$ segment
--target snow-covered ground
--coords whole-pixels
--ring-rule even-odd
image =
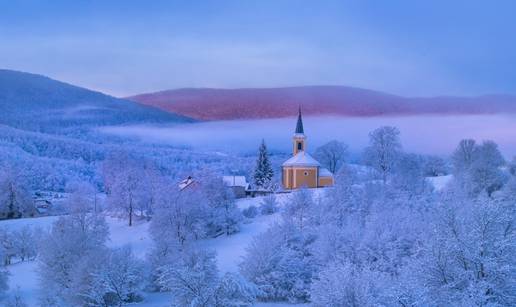
[[[198,243],[203,246],[216,251],[217,255],[218,266],[221,273],[237,271],[242,257],[248,244],[254,236],[264,231],[273,223],[279,219],[280,213],[266,216],[259,216],[243,224],[240,232],[231,236],[223,236],[213,239],[202,240]],[[148,230],[150,222],[144,221],[138,221],[131,227],[127,227],[127,221],[109,217],[107,221],[110,229],[110,239],[108,243],[109,247],[116,247],[130,245],[138,257],[144,258],[153,245]],[[37,300],[39,288],[37,273],[37,261],[12,264],[8,269],[10,273],[9,285],[11,290],[19,289],[19,293],[30,306],[37,306]],[[57,217],[41,217],[4,221],[0,222],[0,228],[17,229],[25,226],[38,227],[42,229],[49,229]],[[169,293],[146,293],[144,302],[135,305],[142,306],[157,307],[168,306],[171,300]],[[262,197],[239,199],[237,205],[243,209],[253,205],[259,207]],[[276,195],[280,208],[291,195],[287,193]],[[289,304],[275,303],[260,303],[256,306],[270,307],[293,306]],[[319,191],[313,195],[319,195]]]
[[[439,191],[443,190],[453,177],[453,175],[444,175],[446,176],[428,177],[427,178],[437,191]]]
[[[254,236],[264,231],[273,223],[279,220],[280,212],[266,216],[258,216],[243,224],[240,232],[231,236],[221,236],[217,238],[204,240],[197,242],[202,246],[216,251],[217,255],[218,266],[221,273],[236,271],[247,246]],[[152,241],[148,231],[150,223],[146,221],[138,221],[131,227],[127,226],[127,221],[110,217],[106,217],[110,230],[110,239],[108,243],[109,247],[118,247],[130,244],[137,257],[144,258],[152,246]],[[37,262],[24,262],[13,264],[8,267],[10,274],[9,284],[11,290],[19,289],[19,292],[30,306],[37,306],[37,300],[39,288],[37,273]],[[27,226],[36,227],[47,230],[58,217],[41,217],[36,218],[1,221],[0,228],[17,229]],[[146,293],[144,302],[135,305],[140,306],[158,307],[167,306],[171,299],[169,293]],[[442,190],[453,176],[449,176],[431,177],[427,178],[437,190]],[[244,209],[252,205],[259,207],[263,197],[241,199],[237,201],[239,208]],[[282,207],[291,196],[290,192],[276,195],[279,206]],[[293,306],[284,303],[260,303],[255,306],[270,307]],[[326,190],[317,188],[313,193],[314,197],[322,197]]]

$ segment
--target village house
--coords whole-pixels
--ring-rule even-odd
[[[247,196],[247,193],[250,189],[250,185],[247,181],[245,177],[246,176],[236,176],[233,175],[229,176],[224,176],[222,177],[224,184],[230,188],[233,192],[236,198],[243,198]]]
[[[306,143],[307,138],[304,132],[301,110],[299,111],[296,128],[293,138],[293,156],[282,164],[282,180],[283,188],[287,190],[297,189],[302,187],[311,188],[326,187],[334,185],[334,179],[333,174],[327,169],[320,166],[322,165],[306,151],[307,141]]]

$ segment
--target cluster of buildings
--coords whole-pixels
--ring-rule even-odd
[[[321,166],[319,162],[307,152],[307,138],[304,131],[302,116],[301,111],[299,111],[295,130],[292,141],[293,145],[292,157],[285,161],[282,165],[282,187],[284,191],[294,190],[301,188],[318,188],[334,186],[334,176],[329,170]],[[270,192],[253,189],[251,184],[247,181],[245,176],[223,176],[222,179],[225,184],[232,189],[237,198],[241,198],[250,196],[252,197]],[[180,182],[179,187],[181,190],[189,186],[194,183],[193,177],[190,177]]]

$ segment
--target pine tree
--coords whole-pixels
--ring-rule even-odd
[[[254,173],[254,182],[257,188],[269,188],[272,180],[273,175],[273,171],[268,155],[267,148],[263,139],[259,149],[257,162],[256,167]]]

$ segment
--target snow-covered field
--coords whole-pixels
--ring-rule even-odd
[[[203,246],[216,251],[217,255],[218,266],[221,273],[238,270],[238,265],[247,245],[254,236],[266,230],[270,224],[275,222],[279,217],[279,213],[266,216],[259,216],[243,224],[240,232],[231,236],[222,236],[217,238],[200,241]],[[152,242],[148,229],[150,223],[146,221],[139,221],[131,227],[127,227],[127,221],[110,217],[106,217],[110,230],[110,239],[108,243],[109,247],[118,247],[130,244],[137,256],[143,258],[151,248]],[[37,306],[37,300],[39,288],[37,273],[37,261],[16,263],[8,267],[10,274],[9,285],[12,290],[19,289],[20,294],[30,306]],[[0,222],[0,228],[16,229],[26,226],[37,227],[47,230],[58,217],[41,217],[4,221]],[[167,306],[171,296],[167,293],[146,293],[144,302],[135,305],[158,307]],[[262,197],[239,199],[237,205],[241,208],[246,208],[252,205],[259,206]],[[291,195],[287,194],[278,194],[277,199],[281,207]],[[263,303],[256,306],[271,307],[285,306],[285,304],[273,303]]]

